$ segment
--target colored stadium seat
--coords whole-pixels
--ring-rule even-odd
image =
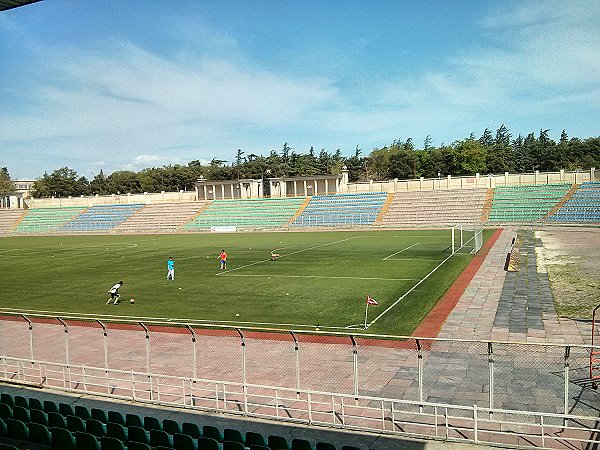
[[[204,437],[211,438],[217,441],[218,442],[223,442],[223,435],[219,429],[213,426],[205,425],[202,430],[202,436]]]
[[[224,431],[223,436],[223,440],[226,441],[234,442],[238,442],[245,445],[245,441],[243,436],[238,430],[226,428]]]
[[[149,433],[144,428],[133,426],[127,427],[128,435],[128,440],[130,441],[139,442],[145,444],[150,444]]]
[[[314,450],[313,446],[307,441],[303,439],[294,438],[292,441],[291,446],[291,450]]]
[[[225,450],[245,450],[245,446],[242,443],[238,442],[228,441],[224,441],[222,445],[222,449]]]
[[[89,410],[85,407],[81,405],[75,405],[74,410],[75,410],[75,414],[78,418],[79,417],[85,421],[91,417]]]
[[[81,418],[76,416],[68,415],[66,418],[67,425],[67,429],[72,432],[86,432],[85,422]]]
[[[16,419],[6,419],[7,433],[7,437],[23,441],[29,441],[29,431],[26,423]]]
[[[173,447],[178,450],[198,450],[197,440],[186,434],[176,433],[173,436]]]
[[[30,438],[31,442],[36,443],[41,445],[50,446],[52,445],[52,436],[50,431],[48,427],[42,424],[32,422],[28,424]]]
[[[21,406],[14,405],[13,410],[13,418],[17,420],[19,420],[25,423],[29,423],[30,421],[30,414],[29,410]]]
[[[4,403],[0,403],[0,419],[7,420],[5,419],[13,418],[13,413],[12,408],[8,405]]]
[[[8,406],[12,408],[14,405],[14,400],[12,396],[8,394],[4,393],[0,394],[0,403]]]
[[[7,428],[6,424],[4,420],[0,418],[0,437],[2,437],[6,436],[7,432]]]
[[[29,409],[29,401],[24,397],[19,395],[15,395],[17,396],[14,396],[14,404],[15,406],[19,406],[26,409]]]
[[[78,450],[100,450],[100,443],[97,438],[93,435],[89,433],[83,432],[75,432],[75,436],[76,448]]]
[[[143,427],[143,421],[141,417],[135,414],[133,414],[127,413],[125,417],[126,426],[135,426],[144,428]]]
[[[261,446],[266,446],[266,443],[263,436],[261,434],[253,432],[247,432],[245,436],[245,444],[250,447],[254,445]]]
[[[48,423],[49,427],[54,428],[58,428],[67,429],[67,425],[65,417],[58,413],[54,412],[49,412],[48,415]]]
[[[128,450],[124,443],[118,439],[106,436],[105,436],[101,438],[101,450]]]
[[[133,441],[129,441],[127,444],[127,450],[152,450],[152,447],[151,447],[147,444]]]
[[[153,429],[150,432],[150,445],[154,447],[159,446],[169,447],[168,448],[172,447],[172,442],[171,437],[166,431]]]
[[[116,438],[122,441],[127,441],[129,438],[128,428],[125,427],[119,423],[113,422],[108,422],[106,425],[106,435],[111,437]]]
[[[41,401],[35,398],[30,398],[29,401],[29,408],[31,411],[36,410],[44,411],[43,405]]]
[[[199,438],[198,439],[198,449],[201,450],[222,450],[220,445],[219,442],[214,439],[206,437],[201,437]]]
[[[268,438],[268,447],[272,449],[273,450],[289,450],[289,447],[286,439],[280,436],[276,435],[270,435]]]
[[[47,426],[49,425],[48,418],[47,414],[41,410],[33,409],[31,410],[30,411],[30,422],[41,424]]]
[[[148,417],[144,417],[144,428],[148,431],[155,429],[153,430],[162,430],[162,425],[158,419],[154,417],[150,416],[146,416]]]
[[[108,422],[116,423],[125,426],[126,424],[125,420],[122,415],[122,414],[116,411],[108,411]]]
[[[202,434],[198,425],[197,424],[184,422],[182,425],[182,433],[187,435],[195,439],[196,439],[202,436]]]
[[[86,430],[97,437],[101,437],[107,435],[107,428],[105,424],[100,421],[95,419],[90,418],[86,420]]]
[[[387,198],[387,193],[370,193],[366,194],[348,194],[326,195],[317,195],[312,197],[300,215],[291,222],[289,226],[300,227],[344,226],[371,225],[378,216]]]
[[[51,413],[49,412],[55,413],[59,413],[58,405],[54,402],[47,400],[46,399],[43,403],[44,408],[43,408],[46,413]]]
[[[101,409],[96,408],[92,408],[90,412],[91,412],[91,416],[92,418],[100,421],[103,423],[107,423],[108,421],[105,411]]]
[[[336,446],[330,443],[318,442],[317,443],[315,447],[315,450],[336,450]]]
[[[169,419],[165,419],[163,420],[162,429],[167,433],[172,435],[176,433],[181,433],[182,431],[179,422]]]
[[[75,416],[75,412],[73,407],[69,404],[65,403],[59,403],[58,407],[59,411],[60,414],[66,417],[67,416]]]
[[[56,449],[67,450],[75,450],[75,439],[73,435],[70,431],[65,428],[58,428],[55,427],[51,428],[52,442],[52,447]]]

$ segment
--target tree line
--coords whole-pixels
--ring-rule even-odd
[[[75,170],[65,167],[56,170],[50,174],[46,173],[34,183],[32,195],[36,197],[94,195],[192,190],[197,179],[202,177],[208,180],[263,179],[272,177],[340,174],[343,166],[348,168],[350,181],[405,179],[422,177],[431,178],[449,175],[458,176],[468,176],[476,174],[526,173],[535,171],[582,170],[600,166],[600,137],[592,137],[585,139],[569,138],[564,129],[557,143],[549,137],[549,130],[543,129],[537,134],[513,137],[506,125],[501,125],[494,133],[487,128],[479,138],[472,134],[468,137],[449,144],[433,145],[431,136],[426,137],[421,148],[417,148],[411,138],[394,140],[389,146],[374,149],[367,155],[363,155],[360,147],[356,146],[351,156],[342,156],[340,148],[331,153],[323,149],[317,152],[312,146],[306,153],[296,152],[286,141],[280,151],[273,150],[266,156],[246,153],[239,148],[232,161],[214,159],[208,164],[203,165],[199,160],[190,161],[187,165],[180,164],[149,168],[138,171],[116,171],[106,176],[102,171],[91,180],[77,174]]]

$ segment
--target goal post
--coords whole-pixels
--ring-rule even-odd
[[[483,238],[482,234],[483,230],[483,225],[479,222],[474,223],[464,224],[458,224],[451,227],[451,254],[459,253],[468,254],[477,254],[481,248],[483,243]]]

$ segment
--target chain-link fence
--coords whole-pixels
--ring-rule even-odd
[[[249,384],[300,391],[305,390],[423,402],[525,411],[598,416],[600,409],[600,393],[592,389],[589,373],[590,346],[547,344],[518,344],[450,339],[380,338],[344,334],[296,332],[152,323],[108,323],[58,318],[22,316],[6,316],[0,319],[0,356],[86,367],[102,376],[103,369],[148,373],[215,382]],[[138,382],[141,392],[154,392],[142,376]],[[109,388],[118,393],[120,385],[118,381]],[[75,379],[83,375],[74,371],[68,375]]]

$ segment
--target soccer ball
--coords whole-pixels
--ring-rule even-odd
[[[130,304],[134,304],[135,303],[135,299],[133,298],[130,299]]]

